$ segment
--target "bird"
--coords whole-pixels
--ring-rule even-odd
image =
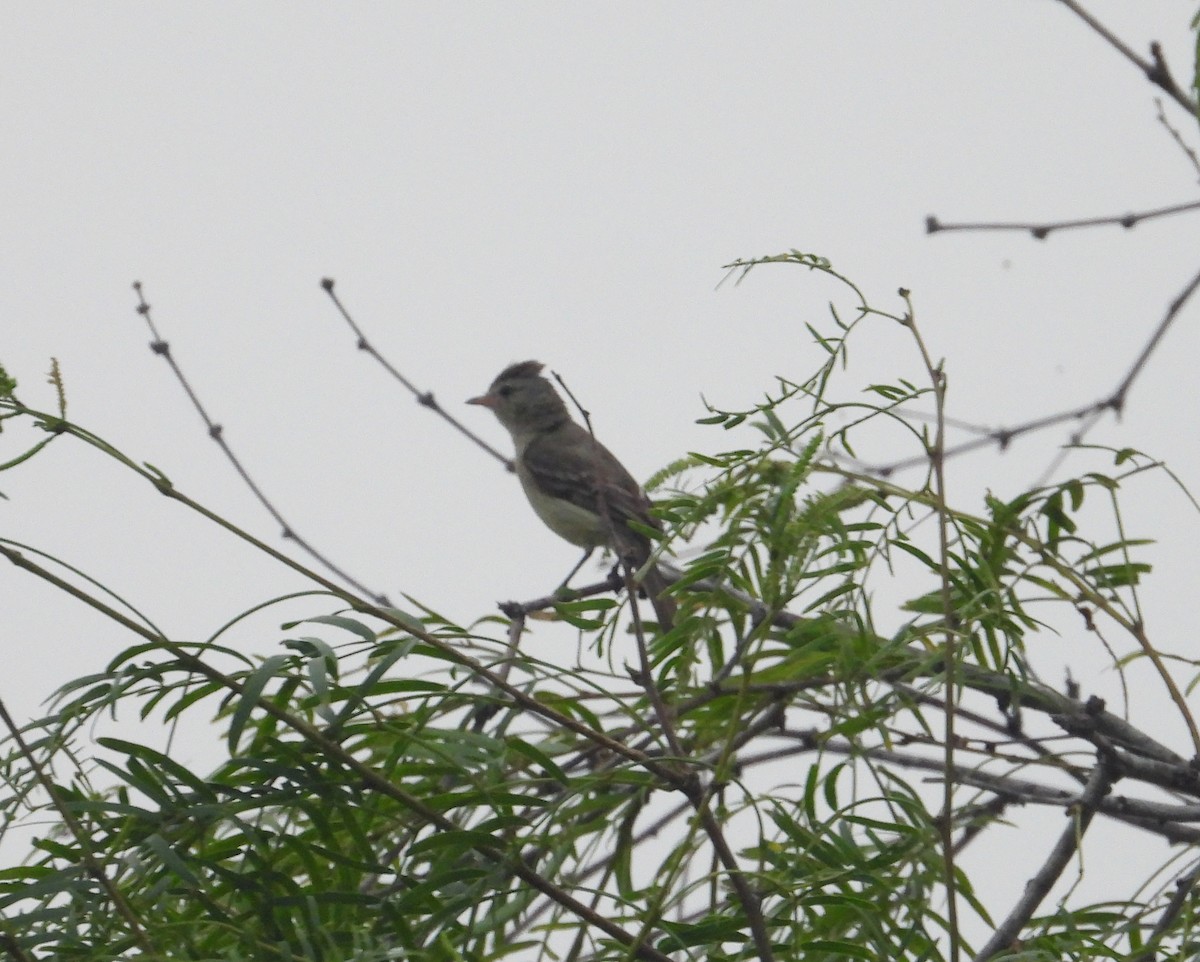
[[[630,523],[662,532],[661,524],[650,512],[651,502],[621,462],[582,425],[573,420],[563,400],[548,379],[541,375],[544,364],[531,360],[509,365],[493,380],[486,393],[466,402],[490,409],[512,437],[515,451],[514,469],[533,510],[548,528],[570,543],[585,549],[584,557],[566,578],[565,585],[597,547],[609,547],[636,570],[645,564],[651,553],[651,538]],[[642,577],[642,585],[654,609],[662,631],[671,629],[677,605],[665,592],[668,583],[655,565]]]

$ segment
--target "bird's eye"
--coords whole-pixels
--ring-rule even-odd
[[[496,392],[502,397],[508,398],[513,394],[515,389],[511,385],[506,385],[499,388]]]

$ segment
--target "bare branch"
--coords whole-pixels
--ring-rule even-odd
[[[1063,832],[1043,866],[1026,884],[1025,891],[1010,913],[975,957],[975,962],[983,962],[1006,950],[1011,946],[1077,851],[1101,800],[1109,791],[1112,781],[1106,759],[1100,757],[1086,785],[1074,806],[1070,824]]]
[[[1148,80],[1161,88],[1191,115],[1196,116],[1197,107],[1187,94],[1174,82],[1166,63],[1160,46],[1157,42],[1151,43],[1151,52],[1152,60],[1143,59],[1082,7],[1078,0],[1059,0],[1081,19],[1094,31],[1140,70]]]
[[[1180,150],[1188,159],[1194,172],[1200,176],[1200,158],[1192,147],[1184,141],[1183,137],[1173,124],[1169,122],[1164,113],[1161,98],[1156,98],[1157,119],[1166,130]]]
[[[388,373],[408,390],[419,404],[433,411],[482,450],[503,464],[510,471],[514,470],[511,460],[490,445],[441,407],[432,391],[421,391],[392,364],[374,348],[334,291],[335,281],[330,278],[323,278],[321,284],[338,311],[357,337],[357,347],[375,359]]]
[[[1124,378],[1110,398],[1107,405],[1119,414],[1123,409],[1130,389],[1165,334],[1183,307],[1200,286],[1200,272],[1197,273],[1171,303],[1165,315]]]
[[[954,445],[947,445],[943,453],[944,458],[950,458],[994,445],[1004,452],[1016,438],[1070,421],[1082,422],[1083,426],[1072,435],[1072,443],[1077,444],[1105,412],[1110,410],[1120,415],[1124,409],[1130,390],[1172,324],[1200,285],[1200,271],[1185,284],[1172,301],[1134,362],[1111,393],[1099,401],[1033,419],[1013,427],[992,430],[985,435]],[[915,467],[926,467],[929,463],[928,455],[924,453],[888,463],[862,466],[865,472],[886,478],[899,471]]]
[[[299,535],[251,476],[225,439],[222,426],[212,419],[171,352],[169,343],[162,338],[152,319],[150,305],[145,299],[141,282],[136,280],[132,286],[138,297],[137,313],[143,317],[152,335],[151,350],[166,361],[206,426],[209,436],[217,445],[250,491],[271,517],[280,525],[282,538],[293,542],[319,564],[357,592],[371,598],[378,604],[391,606],[385,594],[373,591],[335,564],[305,539]]]
[[[944,224],[933,214],[926,218],[926,232],[930,234],[946,232],[1014,231],[1027,232],[1036,239],[1044,241],[1052,232],[1111,225],[1131,229],[1141,222],[1200,209],[1200,201],[1191,201],[1136,213],[1092,217],[1054,222],[971,222]]]

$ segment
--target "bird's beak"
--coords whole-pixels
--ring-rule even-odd
[[[486,394],[466,400],[468,404],[483,406],[490,409],[495,410],[499,402],[499,398],[495,395],[490,394]]]

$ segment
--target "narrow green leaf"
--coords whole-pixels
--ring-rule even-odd
[[[337,627],[356,635],[365,641],[374,644],[377,640],[377,634],[359,620],[340,615],[320,615],[292,624],[306,623],[324,624]]]
[[[940,566],[926,553],[907,540],[895,539],[889,539],[889,544],[909,554],[920,561],[930,569],[935,571],[940,569]]]
[[[144,840],[147,846],[161,861],[165,867],[189,885],[196,888],[202,887],[201,881],[178,855],[167,841],[160,835],[156,833]]]
[[[867,947],[858,943],[839,940],[819,939],[801,941],[796,947],[801,953],[800,957],[808,957],[809,952],[813,955],[827,953],[834,956],[843,956],[853,958],[858,958],[874,962],[877,958],[876,954]]]
[[[748,942],[748,936],[740,920],[734,917],[715,916],[697,923],[682,923],[660,918],[659,925],[668,934],[658,941],[659,951],[667,953],[685,950],[693,946],[709,946],[729,941],[744,944]]]
[[[556,763],[545,753],[528,742],[514,735],[506,737],[506,745],[515,752],[529,759],[537,764],[551,777],[565,785],[569,783],[568,777]]]
[[[290,655],[276,655],[268,658],[256,669],[247,676],[242,686],[241,697],[231,718],[227,739],[230,753],[237,754],[241,734],[247,722],[258,706],[264,690],[271,680],[279,676],[280,670],[292,660]]]

